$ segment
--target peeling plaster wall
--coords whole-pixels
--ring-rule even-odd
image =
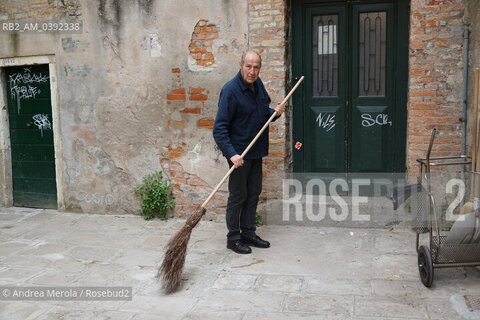
[[[83,34],[0,34],[0,58],[54,54],[57,70],[63,157],[64,163],[64,199],[67,210],[90,212],[134,213],[139,207],[139,200],[132,195],[132,190],[141,180],[144,175],[162,169],[174,186],[178,198],[176,212],[183,212],[202,201],[228,169],[223,157],[215,147],[211,129],[217,109],[218,96],[222,85],[236,74],[241,53],[247,46],[247,4],[243,1],[212,0],[203,2],[168,0],[145,0],[129,1],[98,0],[94,1],[77,1],[78,16],[83,22]],[[191,45],[196,31],[197,36],[208,42],[209,54],[203,59],[209,63],[192,64]],[[214,200],[210,219],[223,212],[216,207],[224,203],[225,187]],[[203,22],[217,34],[211,38],[196,28]]]

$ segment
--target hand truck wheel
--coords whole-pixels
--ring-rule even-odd
[[[423,284],[427,287],[431,287],[433,280],[434,272],[432,258],[430,251],[426,246],[420,246],[418,253],[418,266],[421,280]]]

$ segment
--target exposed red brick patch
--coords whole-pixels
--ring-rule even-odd
[[[462,20],[457,17],[462,16],[465,8],[463,0],[423,0],[412,3],[411,14],[409,67],[408,126],[407,142],[408,146],[407,165],[410,176],[418,169],[416,158],[423,157],[429,143],[432,128],[436,127],[439,131],[438,137],[435,141],[432,152],[436,156],[444,156],[459,155],[461,146],[461,106],[460,102],[451,103],[452,100],[459,101],[457,92],[458,86],[448,84],[453,76],[460,74],[459,68],[462,57],[463,28],[454,29],[450,27],[460,25]],[[428,55],[423,52],[427,49],[429,50]]]
[[[208,100],[208,96],[203,94],[192,94],[191,96],[190,94],[189,100],[192,101],[203,101]]]
[[[182,147],[177,147],[176,149],[172,149],[170,146],[168,147],[169,151],[170,158],[178,158],[182,155],[183,149]]]
[[[288,72],[285,62],[286,42],[285,24],[287,13],[286,6],[287,0],[271,0],[267,1],[253,0],[248,0],[249,28],[249,48],[258,51],[262,56],[265,62],[262,71],[262,80],[273,101],[282,101],[285,87],[285,76]],[[279,141],[276,147],[271,143],[269,156],[263,160],[269,163],[263,169],[264,173],[264,177],[262,189],[266,192],[261,195],[265,198],[261,202],[267,198],[275,198],[282,193],[282,179],[284,167],[284,162],[291,157],[290,151],[284,147],[288,144],[285,137],[282,133],[286,132],[285,126],[282,119],[270,127],[269,134],[271,141]]]
[[[453,2],[453,0],[431,0],[426,4],[430,6],[431,5],[437,5],[452,4]]]
[[[184,94],[167,94],[167,99],[171,101],[174,100],[183,100],[183,102],[186,98],[186,95]]]
[[[189,93],[189,100],[192,101],[199,101],[203,104],[201,105],[204,106],[206,100],[208,100],[208,95],[209,91],[208,91],[204,88],[190,88]]]
[[[181,178],[174,178],[176,179],[172,179],[172,184],[177,184],[182,185],[180,184],[185,184],[187,183],[187,179]]]
[[[197,175],[187,172],[183,167],[181,163],[172,158],[165,158],[160,159],[162,167],[170,180],[175,198],[174,216],[181,217],[191,215],[210,193],[213,189],[212,187]],[[225,191],[219,190],[215,196],[211,200],[208,211],[214,214],[225,214],[226,200],[227,195]]]
[[[203,88],[190,88],[189,93],[192,94],[200,94],[206,90]]]
[[[167,104],[171,105],[173,101],[185,101],[186,99],[186,91],[184,87],[183,86],[183,82],[179,75],[177,75],[177,79],[175,80],[174,81],[173,87],[170,92],[167,93]],[[181,72],[179,68],[172,68],[172,73],[179,73]]]
[[[198,127],[201,128],[213,129],[214,121],[214,119],[212,118],[203,118],[199,120],[197,124]]]
[[[203,180],[197,177],[190,177],[187,181],[188,185],[195,186],[208,186],[208,184]]]
[[[179,88],[181,89],[176,89],[172,91],[172,94],[185,94],[186,92],[187,91],[183,88]]]
[[[200,66],[207,67],[212,66],[215,62],[212,46],[213,40],[219,37],[217,28],[215,24],[208,24],[208,20],[202,20],[199,20],[194,29],[189,47],[189,51],[192,58],[196,60],[196,64]]]
[[[270,152],[269,155],[271,157],[281,157],[281,158],[285,157],[285,152]]]
[[[197,108],[186,108],[180,111],[180,113],[196,114],[200,114],[201,112],[201,108],[195,107]]]

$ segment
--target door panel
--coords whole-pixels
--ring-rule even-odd
[[[348,142],[349,160],[348,171],[357,173],[366,172],[392,172],[394,147],[393,140],[393,125],[394,121],[393,56],[393,4],[378,4],[376,5],[353,5],[352,10],[352,19],[353,31],[351,37],[352,56],[351,63],[351,101],[350,106],[351,118]]]
[[[408,21],[408,0],[370,1],[324,1],[302,0],[292,2],[292,68],[294,78],[305,74],[304,92],[297,92],[293,98],[293,144],[301,141],[302,147],[298,149],[293,148],[294,172],[319,173],[394,172],[405,168],[406,112],[406,83],[408,44],[408,23],[401,29],[397,27],[398,21]]]
[[[308,67],[305,71],[306,76],[305,89],[305,103],[302,122],[305,129],[302,140],[304,141],[302,149],[305,161],[304,172],[342,172],[345,165],[346,154],[344,150],[345,129],[343,125],[346,114],[345,105],[346,93],[345,86],[338,85],[345,81],[345,64],[341,62],[345,60],[345,43],[344,39],[345,11],[345,6],[338,6],[330,7],[323,6],[319,7],[305,8],[305,39],[311,39],[311,41],[305,41],[305,62]]]
[[[57,208],[57,200],[52,120],[49,73],[48,65],[36,65],[32,66],[6,68],[7,97],[9,117],[10,136],[12,159],[13,191],[13,201],[15,206],[20,206],[44,208]]]
[[[308,172],[317,172],[320,170],[327,172],[337,172],[341,170],[344,163],[343,150],[343,143],[342,138],[344,135],[342,126],[337,126],[336,119],[343,119],[343,114],[344,110],[338,106],[313,106],[308,109],[307,119],[310,119],[307,123],[308,128],[305,128],[313,134],[306,135],[305,145],[310,146],[318,146],[315,148],[308,148],[309,165]]]
[[[389,172],[384,170],[378,170],[383,167],[387,160],[387,152],[384,151],[388,148],[388,134],[384,128],[390,124],[383,124],[387,121],[392,122],[382,116],[386,114],[388,107],[384,106],[359,106],[353,109],[352,118],[356,120],[352,121],[351,154],[351,172]]]

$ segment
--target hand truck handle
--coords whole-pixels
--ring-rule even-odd
[[[432,148],[436,133],[437,129],[435,128],[433,128],[429,145],[426,156],[427,162],[427,164],[429,164],[430,158],[430,156]]]

